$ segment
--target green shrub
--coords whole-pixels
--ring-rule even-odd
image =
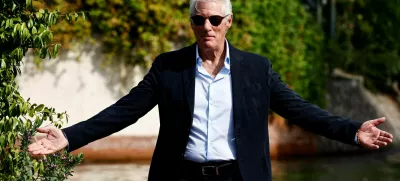
[[[325,105],[325,84],[326,78],[324,62],[322,61],[323,35],[312,16],[306,12],[300,2],[288,0],[271,0],[267,1],[252,1],[251,3],[244,1],[233,1],[234,19],[234,23],[228,38],[232,40],[233,44],[243,49],[263,55],[272,61],[274,69],[279,72],[283,81],[290,85],[293,89],[306,99],[321,106]]]
[[[41,126],[44,121],[50,121],[55,127],[60,127],[66,117],[66,113],[56,113],[54,108],[50,108],[43,105],[32,104],[20,96],[16,82],[16,78],[20,73],[20,67],[22,60],[30,47],[42,58],[48,57],[52,58],[56,56],[61,44],[53,44],[53,35],[49,28],[62,18],[70,19],[71,14],[66,14],[62,15],[56,11],[51,12],[41,9],[38,11],[32,8],[32,0],[0,0],[0,21],[1,25],[0,32],[0,133],[0,180],[14,181],[39,180],[64,180],[70,175],[73,167],[81,161],[82,155],[76,157],[64,151],[60,152],[38,159],[34,159],[30,156],[27,148],[36,133],[36,129]]]
[[[400,76],[400,35],[399,31],[400,27],[400,0],[379,1],[369,0],[345,1],[343,0],[338,2],[338,11],[337,36],[330,44],[330,51],[327,55],[328,60],[337,67],[339,67],[351,72],[363,75],[365,78],[366,86],[374,90],[380,90],[389,91],[396,76]]]

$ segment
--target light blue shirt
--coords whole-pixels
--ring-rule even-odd
[[[185,159],[197,162],[202,162],[218,160],[236,160],[236,152],[233,128],[232,105],[231,79],[229,50],[228,41],[225,42],[226,50],[226,54],[224,66],[214,79],[202,66],[202,60],[199,55],[198,50],[198,46],[196,46],[196,65],[195,88],[193,123],[190,131],[189,138],[184,156]]]

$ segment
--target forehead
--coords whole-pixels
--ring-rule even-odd
[[[205,16],[218,15],[222,15],[222,3],[218,1],[198,1],[196,5],[196,14],[199,14]]]

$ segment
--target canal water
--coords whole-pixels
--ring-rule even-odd
[[[371,154],[362,154],[347,156],[311,157],[286,160],[272,161],[273,180],[276,181],[400,181],[400,152],[382,152]],[[146,181],[149,168],[149,164],[128,163],[130,164],[85,164],[78,166],[75,170],[75,175],[67,181],[85,181],[89,180],[102,181]]]

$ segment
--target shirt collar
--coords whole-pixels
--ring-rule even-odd
[[[229,70],[230,70],[230,54],[228,41],[225,38],[225,45],[226,51],[225,60],[224,67]],[[199,57],[198,46],[196,43],[196,62],[197,66],[202,66],[202,60],[200,56]]]

